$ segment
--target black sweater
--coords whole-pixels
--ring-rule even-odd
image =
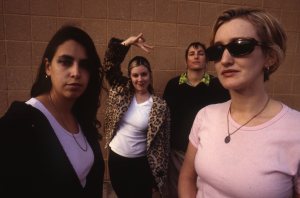
[[[179,84],[180,75],[169,81],[166,86],[163,96],[169,106],[171,115],[171,148],[174,149],[185,152],[189,141],[188,137],[195,117],[199,110],[204,107],[210,104],[224,102],[230,99],[229,92],[225,89],[222,86],[217,78],[213,76],[209,76],[211,77],[209,85],[201,82],[195,87],[190,86],[186,83]]]

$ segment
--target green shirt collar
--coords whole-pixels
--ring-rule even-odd
[[[179,80],[179,85],[182,84],[186,83],[187,85],[188,83],[187,72],[185,72],[181,74]],[[200,82],[200,83],[202,82],[207,85],[209,85],[210,81],[210,79],[211,79],[209,74],[205,72]]]

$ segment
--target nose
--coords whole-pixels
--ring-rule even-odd
[[[140,74],[137,79],[138,81],[142,81],[142,76]]]
[[[75,62],[75,60],[71,68],[71,77],[78,78],[80,77],[80,72],[81,74],[80,68],[78,62]]]
[[[233,64],[234,60],[234,59],[230,53],[227,49],[225,49],[222,55],[221,61],[220,59],[222,65],[227,66],[229,66]]]

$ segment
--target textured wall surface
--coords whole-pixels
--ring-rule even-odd
[[[135,35],[142,32],[149,43],[156,47],[149,55],[133,47],[125,60],[124,68],[131,57],[138,54],[146,56],[150,60],[154,74],[154,86],[156,93],[162,94],[167,81],[172,77],[185,70],[184,51],[187,45],[193,41],[201,41],[208,45],[212,25],[217,16],[225,9],[240,6],[263,8],[276,16],[283,25],[288,34],[288,46],[286,59],[277,72],[273,74],[266,86],[269,94],[294,108],[300,110],[300,0],[203,0],[0,0],[0,117],[4,114],[11,102],[15,100],[27,100],[29,96],[29,91],[36,75],[36,71],[47,43],[56,30],[65,23],[79,25],[90,34],[96,45],[100,56],[102,60],[107,43],[112,36],[124,39],[131,35]],[[103,121],[103,111],[105,104],[106,92],[102,94],[102,106],[98,113],[99,119]],[[213,65],[207,69],[214,74]],[[106,169],[106,180],[110,181]],[[107,153],[102,147],[106,159]],[[105,187],[106,191],[111,191]]]

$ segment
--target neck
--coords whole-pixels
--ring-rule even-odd
[[[135,90],[134,93],[136,95],[150,95],[150,91],[149,93],[148,89],[143,89],[145,90]]]
[[[59,109],[59,113],[60,112],[67,115],[72,113],[73,102],[59,98],[54,94],[50,92],[48,96],[48,99],[51,104],[49,105],[52,105],[56,110],[57,112]]]
[[[137,103],[141,103],[149,99],[149,98],[151,94],[148,92],[135,92],[135,95]]]
[[[187,70],[187,77],[189,82],[192,86],[196,86],[202,79],[205,72],[205,70],[203,69],[199,69],[201,70]]]
[[[230,114],[235,121],[239,123],[243,123],[247,121],[247,120],[258,112],[262,109],[266,110],[264,109],[268,108],[263,106],[270,103],[267,101],[269,100],[269,96],[265,92],[264,94],[256,96],[252,96],[234,97],[231,98]],[[265,111],[260,114],[261,116]]]
[[[241,92],[236,92],[230,91],[232,112],[236,111],[239,112],[250,112],[250,113],[254,111],[260,107],[264,101],[266,101],[269,96],[268,95],[264,89],[260,89],[253,92],[247,92],[249,93]]]
[[[266,89],[265,84],[263,80],[263,76],[261,76],[261,78],[255,80],[242,86],[244,88],[229,89],[230,94],[231,98],[232,104],[233,109],[240,110],[244,112],[250,110],[250,111],[256,109],[259,104],[263,103],[264,100],[265,102],[267,97],[268,99],[268,95]]]
[[[52,93],[49,93],[48,97],[49,107],[50,105],[50,110],[52,114],[61,125],[68,131],[72,133],[77,133],[79,130],[77,124],[77,122],[72,112],[71,107],[73,106],[68,105],[64,105],[64,103],[58,100],[55,100],[51,94]]]

